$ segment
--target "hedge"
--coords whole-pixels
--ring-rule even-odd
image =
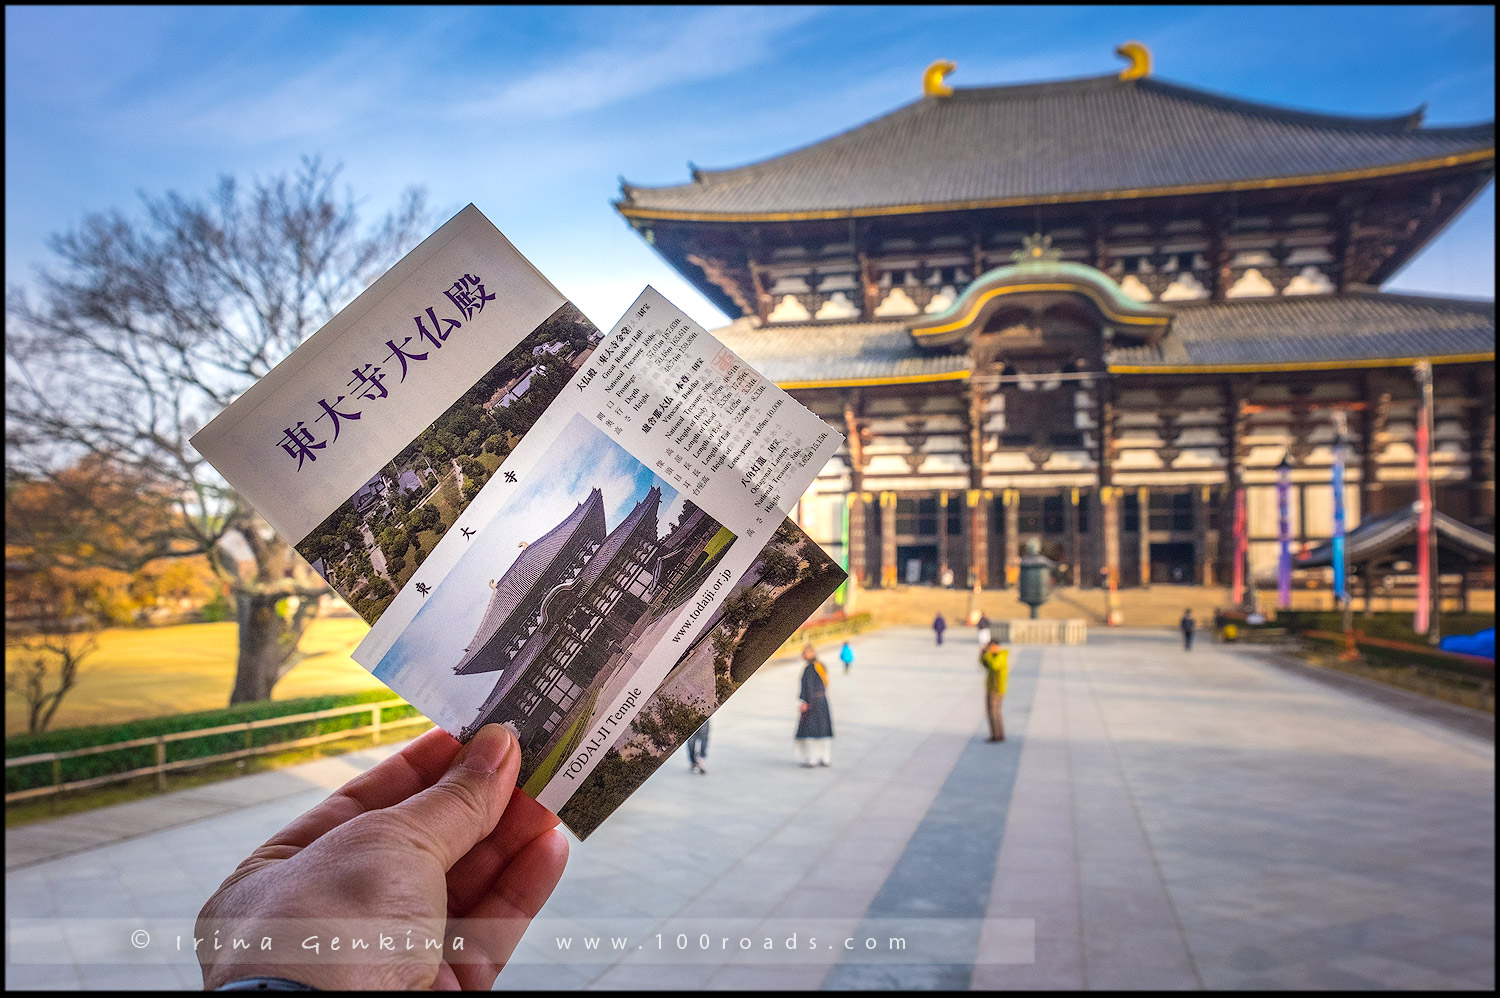
[[[1427,646],[1378,638],[1369,638],[1356,635],[1356,642],[1359,653],[1373,664],[1393,666],[1416,666],[1475,679],[1494,681],[1494,666],[1477,657],[1447,652]],[[1304,630],[1298,632],[1302,637],[1328,644],[1342,645],[1345,637],[1339,632]]]
[[[1412,631],[1412,612],[1379,612],[1368,618],[1357,610],[1353,616],[1353,629],[1370,637],[1424,643],[1427,638]],[[1342,631],[1342,614],[1337,611],[1277,610],[1273,626],[1296,630]],[[1439,620],[1443,634],[1469,634],[1495,625],[1494,613],[1452,613],[1444,612]]]
[[[390,699],[395,695],[387,690],[370,690],[354,693],[248,703],[220,709],[137,720],[123,723],[66,729],[34,736],[22,735],[5,739],[6,759],[36,754],[65,751],[154,736],[298,714]],[[60,761],[63,782],[117,773],[156,765],[156,746],[151,744]],[[368,725],[369,714],[353,713],[249,731],[250,746],[265,746],[306,737]],[[200,738],[169,742],[166,746],[166,761],[171,762],[240,750],[246,747],[246,732],[234,731]],[[41,762],[6,769],[6,793],[53,784],[52,762]],[[382,722],[399,720],[418,714],[416,708],[403,704],[381,709]]]

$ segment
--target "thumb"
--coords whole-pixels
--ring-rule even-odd
[[[490,723],[481,728],[456,756],[449,768],[435,784],[390,808],[420,834],[424,844],[448,869],[497,826],[517,781],[521,755],[516,737],[508,727]]]

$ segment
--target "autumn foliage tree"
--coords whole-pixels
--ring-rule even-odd
[[[234,596],[240,648],[231,702],[268,699],[275,683],[297,661],[297,646],[326,588],[291,547],[270,530],[189,444],[189,437],[401,257],[431,225],[421,190],[408,189],[398,207],[371,225],[362,224],[352,193],[337,191],[337,171],[309,158],[294,172],[245,185],[226,177],[205,197],[146,196],[136,217],[113,211],[88,216],[78,228],[49,241],[57,261],[38,273],[31,290],[13,289],[7,295],[6,359],[7,483],[45,481],[62,488],[67,469],[86,459],[102,461],[143,491],[123,508],[135,517],[141,505],[159,504],[146,532],[130,545],[97,542],[94,530],[127,529],[119,507],[90,503],[77,550],[84,561],[111,567],[119,548],[150,547],[163,556],[201,554]]]

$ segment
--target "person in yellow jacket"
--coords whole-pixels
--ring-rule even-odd
[[[1004,728],[1001,707],[1008,683],[1008,650],[1000,647],[998,641],[991,639],[980,653],[980,663],[986,674],[986,706],[991,735],[988,741],[997,742],[1005,740]]]

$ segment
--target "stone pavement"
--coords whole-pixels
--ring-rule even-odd
[[[1087,647],[1013,649],[1005,744],[985,744],[972,630],[955,627],[941,650],[925,630],[884,630],[855,640],[859,658],[849,677],[833,666],[834,767],[809,771],[795,766],[791,742],[798,672],[796,662],[768,664],[714,719],[707,776],[694,776],[675,758],[574,853],[558,890],[498,983],[499,988],[747,987],[1184,988],[1493,988],[1494,982],[1494,741],[1406,708],[1401,697],[1371,698],[1209,643],[1186,654],[1170,633],[1095,630]],[[188,917],[249,849],[388,747],[217,785],[215,806],[240,798],[244,807],[194,818],[191,806],[176,809],[183,825],[91,847],[82,828],[69,826],[71,856],[35,861],[7,861],[7,917]],[[196,970],[181,964],[27,963],[13,934],[6,969],[8,987],[197,987]],[[867,954],[837,946],[808,954],[761,953],[758,940],[817,930],[833,940],[909,940],[904,952]],[[606,941],[590,954],[558,949],[564,928],[585,927]],[[114,808],[91,813],[99,828],[121,827]],[[750,952],[728,941],[756,939]]]

